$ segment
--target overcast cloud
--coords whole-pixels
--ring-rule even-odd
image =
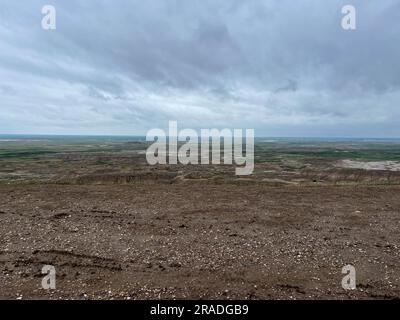
[[[282,0],[278,1],[209,0],[108,1],[100,0],[72,1],[31,1],[0,0],[0,133],[115,134],[145,134],[148,129],[156,127],[166,128],[169,120],[177,120],[179,128],[255,128],[257,136],[335,136],[400,137],[400,0],[367,1],[362,0]],[[357,8],[357,31],[346,31],[341,28],[341,7],[350,3]],[[41,7],[46,4],[54,5],[57,11],[57,30],[46,31],[41,28]]]

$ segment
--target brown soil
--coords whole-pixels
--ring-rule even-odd
[[[400,298],[400,186],[321,186],[315,187],[297,186],[273,187],[262,185],[198,184],[170,184],[138,182],[130,185],[70,185],[32,184],[0,185],[0,298],[99,298],[108,299],[237,298],[241,299],[310,298],[344,299],[349,298]],[[345,291],[341,286],[341,268],[347,264],[355,265],[357,273],[357,290]],[[57,290],[48,291],[41,288],[41,268],[46,264],[54,265],[57,272]]]

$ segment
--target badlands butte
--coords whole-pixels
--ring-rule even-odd
[[[257,139],[255,147],[255,167],[252,175],[239,177],[234,174],[234,165],[148,165],[145,156],[147,144],[142,138],[112,137],[8,137],[0,140],[0,298],[11,299],[321,299],[400,299],[400,140]],[[356,268],[356,290],[342,289],[342,267],[349,264]],[[56,270],[56,290],[42,289],[43,265],[53,265]]]

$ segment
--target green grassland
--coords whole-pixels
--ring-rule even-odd
[[[139,172],[151,170],[147,164],[144,153],[149,144],[142,139],[128,138],[121,139],[105,138],[71,138],[65,139],[47,139],[8,141],[0,140],[0,182],[21,181],[51,181],[57,178],[74,177],[85,175],[116,174],[126,174],[133,175]],[[260,179],[292,179],[300,177],[287,177],[287,172],[302,176],[304,170],[324,171],[334,169],[337,162],[341,160],[372,161],[400,161],[400,140],[376,140],[356,141],[284,139],[273,140],[257,138],[255,144],[255,159],[256,167],[253,175]],[[210,166],[206,168],[199,166],[188,166],[184,168],[173,169],[165,168],[161,170],[184,170],[187,176],[199,178],[214,175],[220,177],[231,175],[232,170],[224,166]],[[317,178],[307,178],[313,181]]]

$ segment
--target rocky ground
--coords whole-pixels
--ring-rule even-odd
[[[258,299],[297,299],[400,298],[400,186],[284,186],[183,183],[168,184],[140,182],[124,185],[1,184],[0,192],[0,298],[21,299],[41,298],[106,299],[185,299],[189,298]],[[350,263],[356,268],[357,290],[346,291],[341,287],[342,267]],[[56,268],[56,290],[41,289],[41,269],[48,263]]]

